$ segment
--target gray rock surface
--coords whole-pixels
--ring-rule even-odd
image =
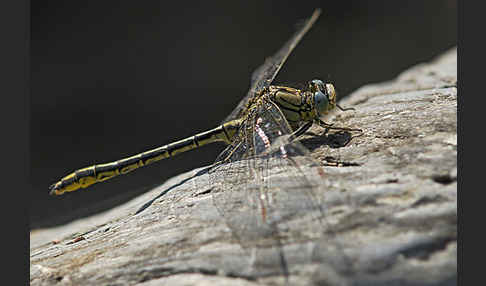
[[[30,280],[32,285],[230,285],[313,285],[457,285],[457,53],[455,47],[430,63],[415,66],[389,82],[364,86],[339,103],[343,106],[354,106],[355,111],[335,112],[324,120],[335,125],[363,129],[362,133],[330,130],[326,135],[321,128],[313,127],[301,140],[316,161],[327,162],[323,167],[307,167],[303,170],[316,185],[316,198],[326,212],[322,229],[306,229],[320,235],[314,239],[305,240],[282,239],[281,245],[258,250],[242,248],[213,204],[211,187],[207,182],[207,174],[200,169],[172,178],[160,186],[114,209],[58,227],[31,231],[30,241]],[[298,226],[305,232],[307,220],[304,208]],[[323,179],[317,179],[311,174],[318,169],[323,173]]]

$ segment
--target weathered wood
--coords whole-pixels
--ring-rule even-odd
[[[317,160],[349,162],[343,166],[323,166],[325,179],[319,182],[318,194],[326,214],[326,227],[320,239],[282,246],[289,272],[289,285],[319,284],[340,285],[455,285],[457,280],[457,69],[457,49],[452,49],[431,63],[418,65],[406,71],[393,81],[365,86],[342,101],[341,106],[354,106],[357,111],[335,112],[325,121],[334,125],[364,129],[363,135],[349,139],[350,133],[331,132],[322,136],[322,129],[314,128],[301,141]],[[114,209],[55,228],[36,230],[31,233],[30,278],[32,285],[96,285],[189,285],[198,284],[227,285],[285,284],[285,275],[264,271],[257,263],[280,264],[269,253],[267,261],[254,262],[251,251],[242,250],[213,205],[206,174],[191,178],[198,170],[172,178],[153,190]],[[135,213],[145,205],[143,211]]]

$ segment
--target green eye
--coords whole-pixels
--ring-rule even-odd
[[[326,96],[320,91],[318,91],[314,93],[314,100],[315,108],[320,116],[321,115],[325,112],[326,112],[329,104],[329,102]]]

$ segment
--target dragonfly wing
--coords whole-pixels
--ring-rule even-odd
[[[268,100],[254,109],[239,129],[237,140],[225,150],[219,158],[219,164],[210,173],[211,186],[213,190],[213,202],[234,236],[244,249],[258,250],[256,256],[257,269],[263,269],[260,261],[265,261],[265,267],[276,266],[286,274],[287,257],[283,252],[284,241],[307,241],[320,237],[322,233],[321,217],[322,212],[318,198],[314,192],[316,187],[306,177],[302,169],[309,168],[313,162],[304,146],[297,142],[288,141],[291,129],[284,116],[275,104]],[[278,263],[268,263],[268,259],[279,259]],[[267,269],[273,271],[277,269]]]
[[[275,55],[266,59],[264,63],[254,71],[251,78],[250,87],[245,97],[241,100],[237,106],[224,121],[225,122],[241,117],[243,111],[250,100],[253,96],[264,88],[269,86],[271,84],[281,68],[290,54],[318,18],[321,12],[321,9],[316,9],[313,14],[294,34],[281,48]]]

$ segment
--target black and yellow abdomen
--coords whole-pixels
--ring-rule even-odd
[[[56,183],[50,186],[50,195],[60,195],[66,192],[76,191],[81,188],[86,188],[96,183],[105,181],[119,175],[125,174],[139,168],[186,151],[194,149],[204,145],[219,141],[223,141],[229,144],[232,138],[236,132],[240,124],[240,120],[233,120],[213,129],[164,146],[153,149],[133,156],[108,163],[95,165],[80,169],[64,177]]]

